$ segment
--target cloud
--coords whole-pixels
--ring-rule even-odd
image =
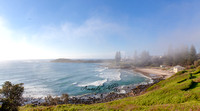
[[[17,32],[11,28],[9,28],[9,22],[4,19],[0,16],[0,49],[1,51],[0,60],[27,59],[57,58],[61,57],[78,58],[110,58],[115,52],[109,50],[109,48],[114,50],[115,46],[111,44],[114,41],[107,41],[112,39],[116,36],[126,37],[128,27],[122,25],[118,23],[107,21],[97,18],[91,18],[84,21],[83,23],[79,24],[67,22],[63,24],[57,25],[49,25],[41,26],[38,32],[32,35],[27,32],[20,30],[20,32]]]
[[[18,33],[14,31],[13,30],[8,28],[8,22],[4,19],[1,16],[0,18],[0,50],[1,52],[0,56],[0,60],[7,60],[24,59],[36,59],[43,58],[47,58],[51,57],[49,56],[50,54],[54,55],[49,51],[45,50],[40,47],[35,46],[29,43],[27,40],[28,37],[27,37],[23,34]]]
[[[114,34],[119,35],[123,35],[128,28],[118,23],[111,22],[107,22],[97,18],[92,18],[85,20],[83,23],[79,24],[72,23],[68,22],[66,22],[63,24],[57,26],[53,25],[45,26],[42,27],[40,33],[39,33],[34,36],[37,37],[48,39],[57,39],[58,37],[64,39],[68,40],[69,39],[85,37],[86,38],[100,38],[109,37],[109,36]]]
[[[84,57],[85,59],[86,55],[91,58],[91,55],[93,58],[98,57],[99,59],[99,53],[97,50],[101,51],[100,52],[106,54],[104,55],[100,54],[103,57],[107,56],[111,57],[110,51],[112,50],[116,50],[115,46],[116,48],[115,40],[118,37],[125,39],[126,39],[127,35],[131,33],[130,29],[129,27],[119,23],[116,23],[112,21],[108,21],[98,18],[90,18],[79,24],[68,22],[58,25],[48,25],[41,27],[40,31],[34,35],[32,37],[32,41],[42,44],[50,45],[48,46],[60,51],[62,56],[65,55],[66,57],[69,56],[75,56],[80,55],[79,58]],[[121,46],[116,46],[119,47]]]

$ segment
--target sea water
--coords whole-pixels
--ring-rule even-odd
[[[106,67],[103,63],[54,63],[49,60],[26,60],[22,61],[12,61],[0,62],[0,87],[5,81],[9,81],[15,84],[20,83],[24,83],[25,90],[23,96],[26,97],[34,97],[36,98],[45,97],[48,95],[59,96],[65,93],[69,94],[70,96],[74,96],[92,93],[105,93],[113,90],[113,84],[118,87],[132,84],[133,85],[144,83],[147,83],[152,81],[150,78],[146,77],[139,73],[137,73],[131,70],[119,69],[110,69]],[[87,90],[92,88],[97,90]]]

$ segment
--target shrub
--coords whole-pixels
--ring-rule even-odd
[[[180,75],[186,73],[184,72],[188,72],[184,70],[182,71],[180,71],[175,74],[176,75]]]
[[[3,102],[2,106],[0,110],[3,111],[18,111],[18,108],[14,102],[15,101],[13,101],[8,98],[4,99],[1,101]]]
[[[191,64],[190,69],[194,69],[195,67],[196,66],[192,65]]]
[[[18,110],[18,106],[20,106],[22,102],[22,96],[24,89],[23,85],[22,83],[18,84],[15,85],[8,81],[6,81],[2,86],[2,90],[1,88],[0,92],[3,96],[2,100],[1,98],[2,105],[1,110],[4,111],[16,111]]]
[[[54,99],[51,95],[47,95],[49,96],[45,97],[45,102],[49,105],[56,105],[61,101],[60,98],[56,97]]]
[[[189,79],[192,79],[192,73],[189,74]]]
[[[196,82],[200,83],[200,77],[198,78],[197,78],[195,82]]]
[[[61,99],[63,100],[64,104],[67,104],[68,102],[69,95],[67,94],[62,94]]]
[[[68,96],[69,98],[68,94],[62,94],[62,96],[60,97],[53,97],[50,95],[49,94],[46,98],[45,96],[45,103],[42,104],[44,105],[54,105],[63,104],[67,104],[68,102]]]
[[[197,69],[197,70],[193,72],[193,74],[197,74],[200,73],[200,69]]]
[[[194,61],[194,66],[196,67],[200,66],[200,59],[196,61]]]

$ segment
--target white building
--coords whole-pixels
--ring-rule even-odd
[[[185,68],[179,65],[178,65],[174,67],[173,68],[173,72],[176,73],[185,69]]]
[[[163,65],[160,65],[161,68],[165,68],[167,66]]]

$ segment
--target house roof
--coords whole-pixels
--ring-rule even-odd
[[[176,68],[185,68],[179,65],[173,67]]]

